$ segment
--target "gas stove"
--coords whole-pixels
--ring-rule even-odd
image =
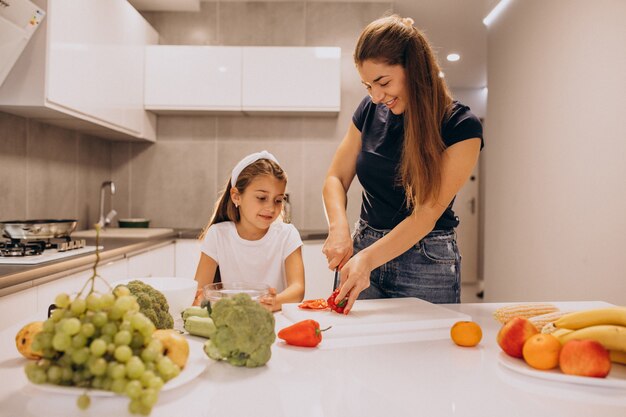
[[[61,259],[91,252],[95,252],[96,246],[87,246],[84,239],[73,240],[69,237],[47,239],[43,240],[16,239],[8,238],[0,242],[0,264],[36,264]]]

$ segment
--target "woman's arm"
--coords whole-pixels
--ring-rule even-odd
[[[351,123],[349,128],[334,156],[323,186],[323,200],[329,228],[329,233],[322,250],[328,261],[328,265],[331,270],[342,266],[352,257],[353,249],[346,212],[347,202],[347,192],[356,173],[356,161],[361,148],[361,132]]]
[[[299,247],[287,257],[285,261],[285,269],[287,286],[282,292],[276,295],[273,305],[268,307],[273,311],[279,311],[284,303],[293,303],[302,301],[304,297],[305,287],[304,267],[303,263],[301,247]]]
[[[202,288],[206,285],[213,283],[217,268],[218,265],[216,261],[204,253],[201,253],[201,257],[199,262],[197,268],[194,279],[198,282],[198,287],[193,305],[199,305],[202,300]]]
[[[438,200],[431,200],[416,208],[411,215],[401,222],[389,233],[368,248],[364,249],[346,263],[341,272],[341,290],[336,298],[340,300],[349,293],[348,302],[344,312],[347,314],[361,291],[370,286],[369,279],[372,270],[404,253],[430,232],[451,201],[470,176],[477,161],[480,150],[481,138],[472,138],[455,144],[446,149],[443,162],[441,191]]]

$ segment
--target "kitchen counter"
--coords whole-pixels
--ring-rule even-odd
[[[95,261],[95,253],[90,253],[34,265],[12,265],[0,264],[0,297],[51,281],[79,271],[89,269]],[[167,244],[179,239],[197,239],[202,229],[174,229],[173,233],[155,238],[144,239],[128,238],[109,238],[101,239],[100,245],[104,247],[100,254],[101,262],[113,261]],[[301,230],[300,234],[303,241],[325,239],[328,231],[318,230]],[[95,246],[95,239],[87,239],[87,245]]]
[[[503,304],[451,304],[444,306],[469,315],[483,328],[483,340],[476,348],[460,348],[450,341],[447,328],[429,334],[430,340],[409,340],[404,334],[381,344],[357,339],[343,347],[321,346],[313,349],[290,347],[277,340],[273,347],[271,359],[265,367],[252,369],[240,368],[206,359],[206,369],[196,378],[177,388],[162,393],[151,415],[155,417],[187,416],[351,417],[410,416],[532,416],[536,417],[581,416],[623,417],[626,413],[626,390],[574,384],[541,379],[521,374],[503,367],[498,361],[500,350],[495,341],[499,325],[492,317],[492,312]],[[130,416],[127,411],[128,399],[124,397],[93,397],[89,412],[80,412],[75,405],[76,396],[43,392],[29,383],[23,371],[26,360],[21,358],[14,347],[14,337],[20,325],[16,325],[0,333],[0,380],[12,382],[0,385],[0,417],[89,415],[94,416]],[[555,304],[562,309],[575,310],[604,305],[600,303],[566,302]],[[276,316],[278,330],[289,323],[279,312]]]

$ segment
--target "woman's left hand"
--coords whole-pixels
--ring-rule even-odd
[[[280,310],[281,306],[276,303],[276,289],[274,288],[270,288],[269,290],[269,294],[266,296],[260,298],[259,301],[261,305],[262,306],[272,312],[279,310]]]
[[[359,295],[362,291],[370,286],[370,276],[372,269],[365,253],[361,251],[351,258],[340,270],[341,276],[340,290],[335,300],[338,302],[347,296],[348,300],[343,314],[348,314]]]

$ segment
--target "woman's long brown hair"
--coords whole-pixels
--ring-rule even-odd
[[[268,159],[259,159],[243,169],[239,175],[235,184],[235,188],[242,194],[255,177],[262,175],[272,176],[281,181],[287,181],[287,176],[283,169],[275,162]],[[231,179],[229,178],[224,189],[215,205],[214,211],[207,225],[200,234],[199,239],[202,240],[210,226],[217,223],[228,221],[232,221],[236,223],[240,221],[240,215],[239,210],[234,204],[230,196],[231,187]]]
[[[403,66],[406,74],[408,101],[404,114],[404,140],[399,175],[406,194],[407,207],[414,209],[431,198],[437,200],[441,187],[442,164],[445,147],[441,135],[441,126],[443,119],[451,107],[452,98],[444,81],[439,75],[440,69],[432,49],[422,32],[412,25],[413,21],[396,15],[391,15],[377,20],[369,24],[360,35],[354,54],[355,65],[359,65],[368,60],[387,64]]]

